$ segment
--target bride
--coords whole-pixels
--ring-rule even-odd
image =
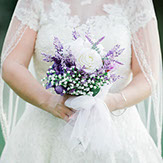
[[[0,161],[2,163],[89,163],[162,163],[161,152],[162,113],[163,107],[161,103],[162,93],[162,69],[160,45],[157,25],[157,21],[153,7],[152,0],[65,0],[19,0],[12,18],[3,47],[1,61],[1,65],[2,77],[1,81],[0,116],[3,133],[6,143]],[[112,49],[114,45],[118,44],[125,49],[123,54],[117,59],[124,64],[115,72],[123,77],[112,84],[108,90],[103,100],[107,107],[106,114],[102,113],[103,117],[108,116],[107,123],[103,123],[93,132],[99,136],[92,149],[89,145],[81,153],[78,146],[72,151],[67,144],[60,136],[60,130],[68,123],[75,111],[71,105],[66,105],[65,101],[71,98],[67,95],[61,96],[50,90],[46,90],[41,84],[41,80],[45,75],[50,64],[43,62],[42,52],[49,54],[54,54],[53,40],[55,36],[60,38],[63,42],[67,43],[71,41],[71,33],[74,28],[82,34],[89,30],[96,40],[104,35],[105,39],[102,43],[106,50]],[[105,150],[105,146],[109,147],[106,152],[99,155],[94,151],[95,146]],[[111,130],[102,130],[110,124],[110,129],[115,129],[118,136],[117,139]],[[91,105],[90,101],[86,98],[87,106]],[[86,140],[89,144],[92,140],[86,137]],[[119,140],[121,144],[115,149]],[[104,119],[99,116],[97,119]],[[98,108],[102,110],[103,106]],[[78,101],[77,105],[82,102]],[[96,120],[95,125],[99,122]]]

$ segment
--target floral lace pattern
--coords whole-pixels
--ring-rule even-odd
[[[162,160],[152,139],[149,135],[140,118],[135,106],[131,107],[120,117],[112,117],[118,130],[123,143],[124,150],[117,153],[108,153],[105,158],[100,158],[95,155],[89,150],[85,153],[72,153],[65,144],[60,141],[57,137],[59,130],[65,123],[65,122],[38,108],[28,104],[27,108],[10,137],[6,145],[1,158],[1,163],[30,163],[28,162],[37,163],[94,163],[140,163],[162,163]],[[112,48],[116,44],[120,44],[122,48],[125,48],[124,54],[118,58],[120,62],[125,63],[117,71],[123,78],[114,83],[110,91],[113,92],[117,92],[124,88],[132,79],[131,66],[131,37],[130,24],[126,16],[121,7],[107,4],[103,5],[103,11],[107,14],[103,15],[98,15],[87,18],[86,22],[82,23],[78,15],[70,16],[71,12],[69,5],[60,0],[52,0],[52,10],[46,14],[42,11],[43,8],[40,4],[40,17],[39,22],[37,16],[34,15],[34,20],[31,19],[28,25],[33,29],[38,31],[34,55],[34,63],[37,79],[39,82],[45,75],[46,71],[49,66],[43,59],[42,52],[49,54],[53,54],[55,49],[53,47],[53,40],[54,36],[59,37],[63,42],[67,42],[71,41],[71,33],[74,27],[82,34],[83,34],[89,30],[93,34],[95,39],[105,35],[105,39],[102,44],[108,50]],[[23,18],[22,15],[27,14],[20,10],[20,11],[16,13],[17,18],[23,22]],[[28,22],[24,22],[25,25]]]
[[[83,35],[88,31],[93,34],[95,38],[105,35],[106,37],[103,42],[104,47],[108,50],[113,48],[114,45],[119,44],[125,48],[124,56],[119,57],[120,61],[125,63],[125,66],[122,68],[124,80],[130,80],[131,74],[130,66],[131,58],[131,50],[130,33],[127,19],[123,16],[121,16],[121,11],[118,11],[116,15],[108,11],[109,5],[103,5],[103,9],[106,13],[106,15],[97,16],[93,16],[87,19],[85,23],[80,24],[80,19],[77,15],[70,17],[69,14],[71,13],[69,5],[61,1],[53,1],[52,6],[53,10],[47,15],[41,18],[40,23],[41,21],[40,29],[38,33],[38,38],[36,44],[34,59],[36,71],[39,73],[39,79],[43,77],[46,69],[47,69],[47,65],[42,61],[42,56],[40,55],[43,51],[47,53],[52,54],[54,49],[52,48],[52,44],[54,35],[60,38],[65,42],[71,41],[71,33],[74,27]],[[49,39],[51,41],[47,41],[42,34],[48,31]],[[122,83],[124,83],[124,86],[118,88],[122,89],[128,82],[121,80]],[[63,33],[63,27],[67,31]],[[124,42],[124,37],[126,37],[126,42]],[[108,16],[108,12],[110,13]],[[45,64],[45,68],[43,68],[44,66]],[[115,86],[115,88],[119,87]],[[57,24],[57,26],[54,25]],[[42,64],[37,64],[40,63]]]

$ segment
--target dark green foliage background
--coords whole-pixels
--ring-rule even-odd
[[[1,49],[4,39],[9,23],[13,12],[16,4],[17,2],[17,0],[0,0],[0,52],[1,50]],[[163,1],[161,0],[154,0],[154,3],[157,16],[158,20],[159,26],[160,37],[162,50],[163,50]],[[5,143],[4,142],[2,135],[1,128],[0,129],[0,156],[3,149]]]

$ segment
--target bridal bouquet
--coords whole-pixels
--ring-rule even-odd
[[[47,72],[47,76],[42,81],[47,81],[45,85],[47,89],[54,88],[56,93],[62,95],[66,94],[75,95],[88,95],[93,96],[97,95],[103,85],[110,84],[120,77],[112,72],[117,69],[118,65],[123,64],[114,59],[122,53],[124,49],[120,49],[120,45],[116,45],[114,48],[109,51],[105,51],[102,45],[100,44],[104,38],[104,37],[101,38],[95,42],[87,33],[83,39],[76,31],[73,31],[73,41],[67,44],[63,44],[56,36],[54,39],[54,44],[56,51],[54,56],[43,53],[41,54],[45,56],[45,62],[52,62],[52,64],[49,68]]]
[[[71,42],[67,43],[62,43],[56,36],[54,39],[54,45],[56,50],[54,54],[55,56],[43,53],[41,54],[45,57],[44,61],[52,63],[47,72],[47,76],[42,80],[47,82],[45,84],[46,89],[53,88],[57,94],[63,95],[66,94],[74,95],[65,100],[65,105],[70,108],[72,108],[76,111],[66,124],[61,130],[61,134],[59,135],[59,139],[64,138],[60,141],[65,141],[72,150],[83,152],[89,148],[97,154],[101,155],[109,153],[121,150],[121,144],[118,133],[108,108],[103,100],[107,94],[110,87],[113,82],[114,82],[121,77],[114,72],[122,64],[115,59],[120,55],[121,55],[124,49],[120,49],[120,45],[115,45],[112,50],[106,51],[101,43],[105,37],[103,37],[97,40],[93,39],[90,34],[85,34],[84,38],[76,31],[72,31],[73,38]]]

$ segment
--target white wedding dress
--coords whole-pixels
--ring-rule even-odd
[[[60,119],[55,117],[49,113],[38,108],[28,103],[27,102],[27,107],[23,115],[14,129],[7,142],[3,151],[0,162],[3,163],[161,163],[163,162],[154,142],[144,125],[138,113],[136,106],[129,107],[123,115],[119,116],[110,115],[114,122],[116,127],[119,132],[121,141],[124,149],[114,154],[107,153],[106,157],[98,157],[93,152],[88,149],[88,151],[84,153],[72,153],[69,149],[58,137],[59,129],[67,123]],[[54,0],[52,4],[53,10],[47,15],[41,15],[39,28],[33,57],[35,70],[38,82],[44,77],[49,65],[51,65],[43,61],[43,56],[40,54],[43,52],[47,54],[54,54],[53,37],[55,36],[59,37],[62,41],[67,42],[71,41],[73,27],[76,27],[77,31],[82,34],[89,29],[96,39],[100,38],[102,36],[106,36],[102,43],[107,50],[112,49],[116,44],[120,44],[125,50],[122,55],[117,59],[124,64],[117,71],[117,73],[124,77],[115,82],[111,87],[110,92],[117,92],[123,89],[132,79],[131,64],[131,36],[127,20],[118,6],[103,5],[103,15],[96,16],[92,16],[82,20],[77,16],[67,16],[70,11],[69,5],[62,1],[58,0]],[[35,22],[30,21],[31,28],[35,29]],[[17,11],[17,18],[21,20],[21,10],[19,14]],[[120,114],[122,111],[115,111],[114,114]]]

